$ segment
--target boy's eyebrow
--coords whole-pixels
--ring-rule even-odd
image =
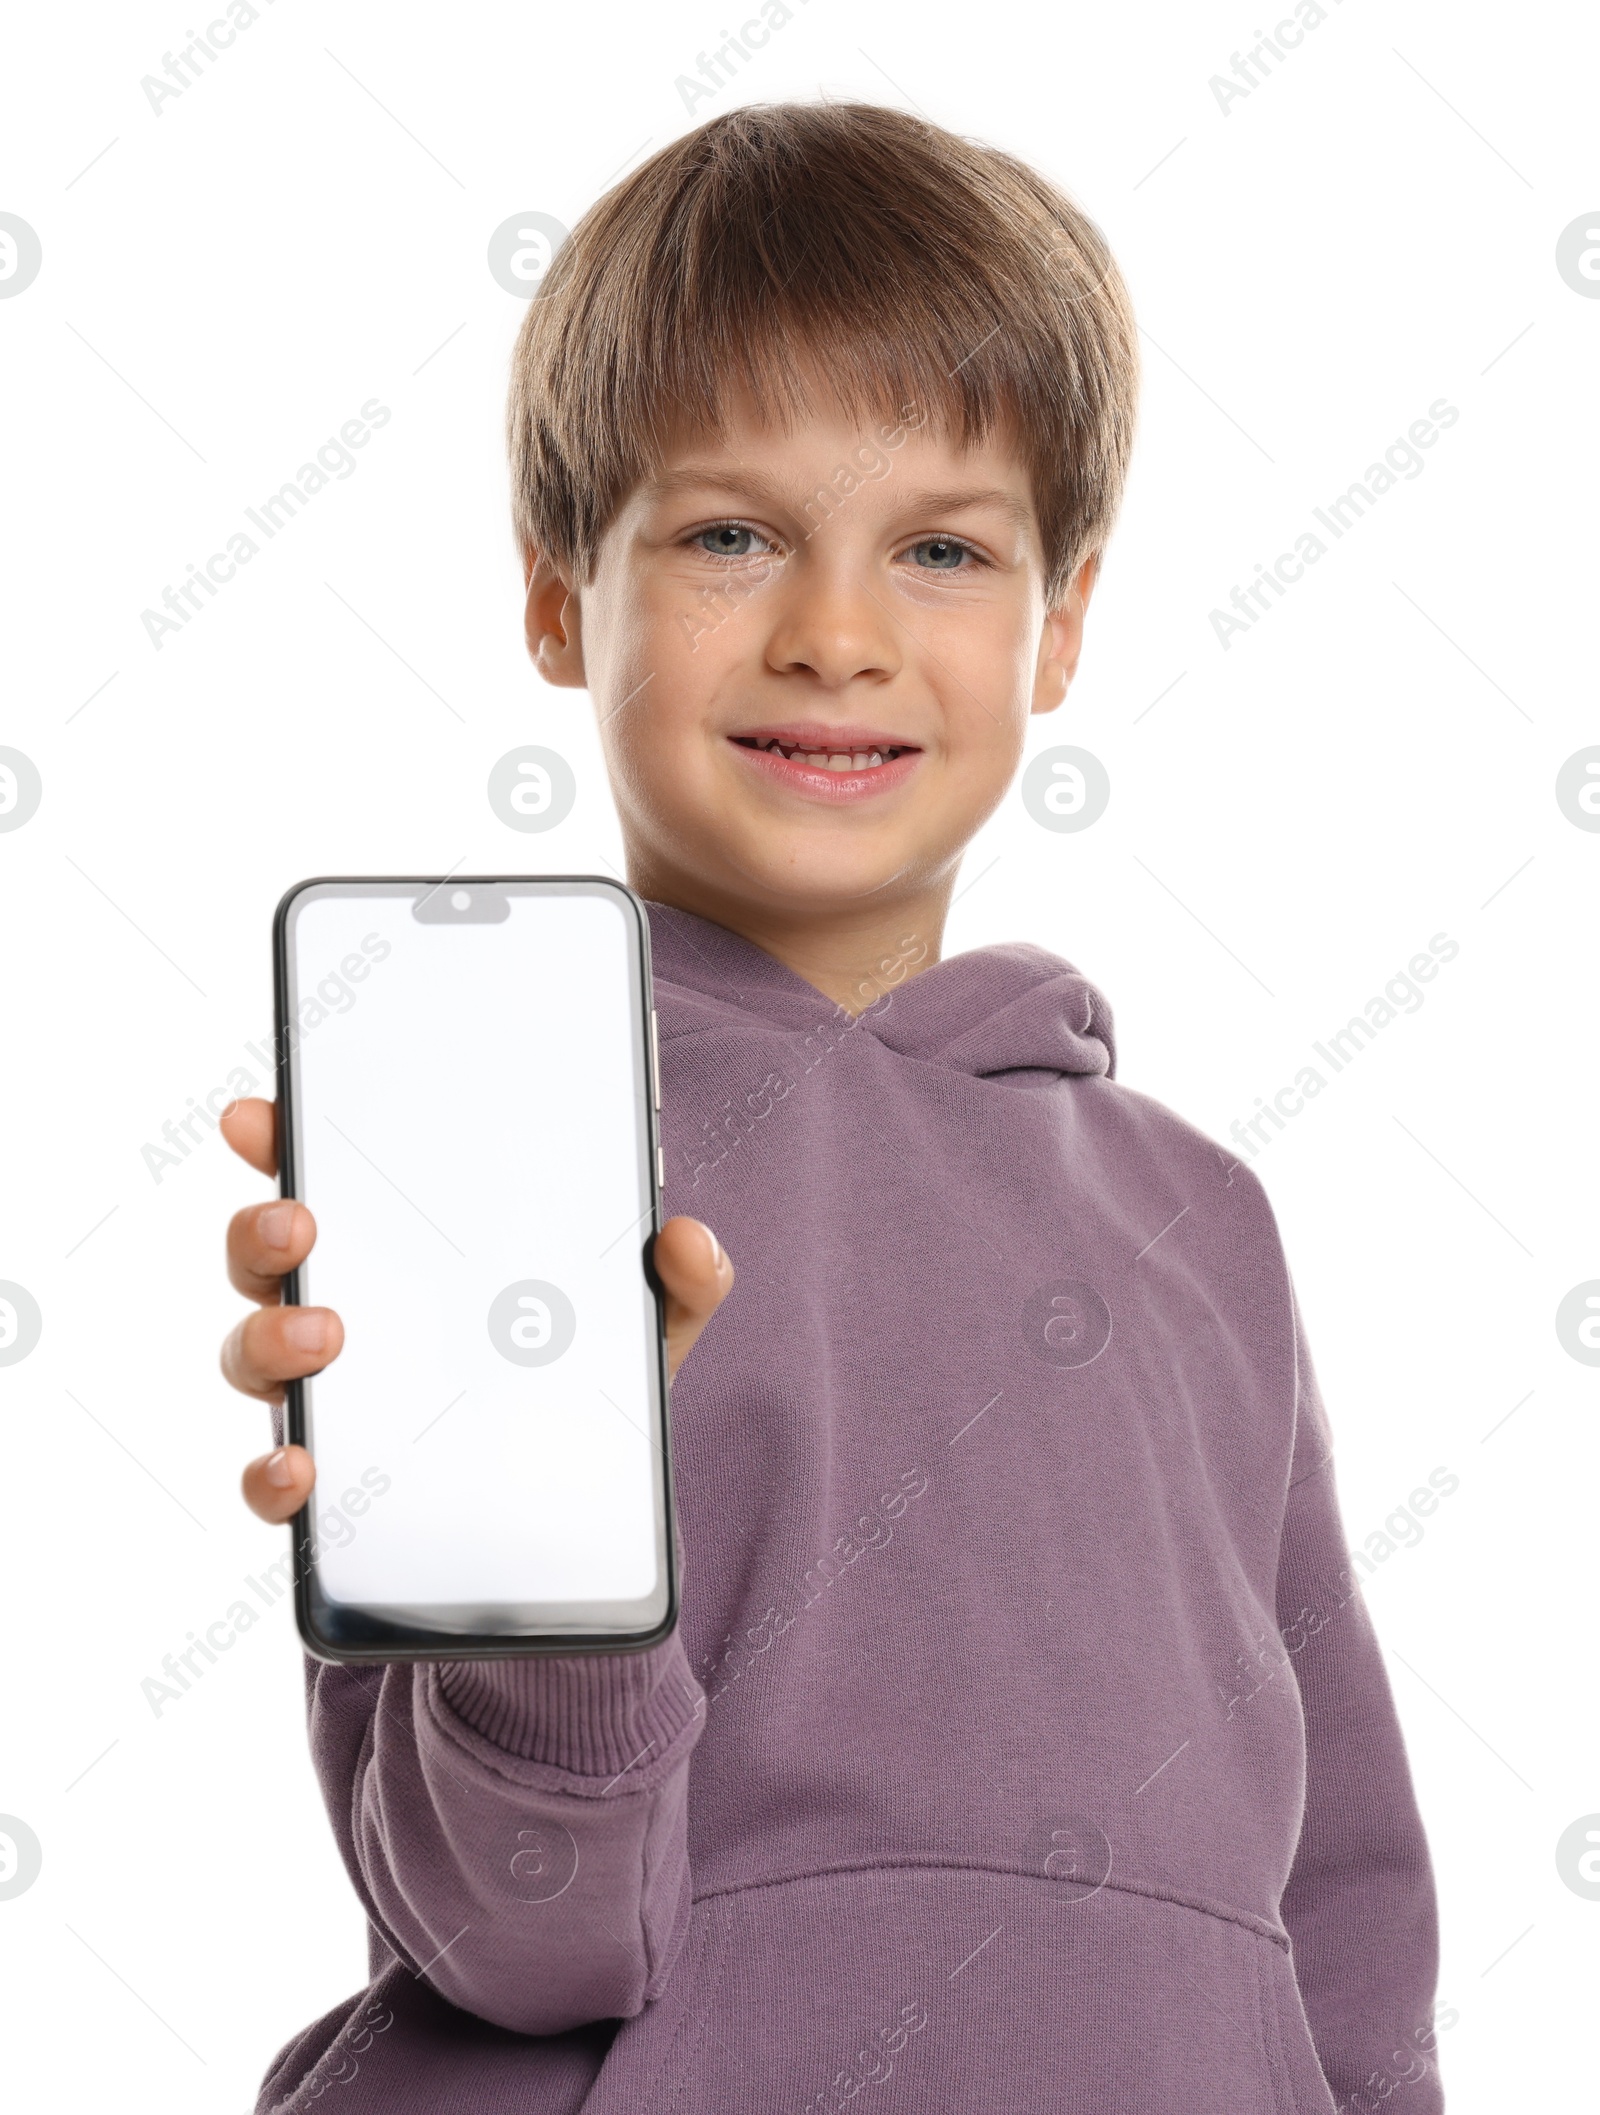
[[[664,498],[684,491],[708,489],[749,496],[785,506],[794,505],[794,496],[757,472],[736,473],[719,466],[688,464],[664,471],[645,482],[648,496]],[[1037,528],[1033,507],[1016,495],[1000,488],[974,486],[922,490],[905,495],[904,511],[932,516],[971,507],[990,507],[1004,514],[1011,524],[1026,533]],[[806,494],[799,502],[802,509],[830,485],[831,479],[824,478],[814,492]],[[852,470],[848,463],[837,467]]]
[[[1034,511],[1026,501],[1000,488],[955,487],[943,490],[926,490],[910,494],[906,502],[908,511],[933,515],[952,511],[965,507],[990,507],[1002,513],[1018,528],[1028,532],[1036,526]]]

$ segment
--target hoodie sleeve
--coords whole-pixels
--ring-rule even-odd
[[[1296,1439],[1277,1578],[1277,1615],[1284,1646],[1296,1674],[1305,1719],[1306,1797],[1299,1844],[1281,1903],[1312,2038],[1339,2115],[1362,2115],[1382,2107],[1402,2087],[1406,2115],[1438,2115],[1444,2100],[1432,2053],[1437,1940],[1435,1895],[1429,1855],[1385,1666],[1348,1555],[1334,1476],[1329,1428],[1291,1284],[1296,1371]]]
[[[513,2031],[546,2036],[601,2018],[633,2017],[660,1993],[687,1930],[690,1897],[685,1781],[704,1717],[704,1699],[676,1633],[647,1651],[358,1667],[307,1661],[312,1752],[342,1856],[373,1925],[397,1957],[452,2004]]]

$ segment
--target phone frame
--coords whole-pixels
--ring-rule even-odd
[[[315,1494],[290,1522],[296,1624],[302,1643],[313,1657],[332,1664],[487,1659],[640,1651],[671,1635],[679,1616],[679,1570],[670,1437],[670,1386],[666,1362],[664,1289],[653,1265],[653,1243],[663,1224],[659,1052],[647,910],[641,897],[614,877],[588,874],[317,875],[289,887],[276,906],[272,928],[279,1195],[296,1199],[298,1124],[291,1063],[289,924],[292,907],[306,891],[319,887],[415,886],[431,891],[445,886],[480,887],[582,884],[607,890],[624,899],[631,909],[643,1028],[642,1063],[650,1226],[640,1257],[657,1315],[650,1375],[661,1458],[662,1548],[666,1582],[666,1610],[659,1624],[641,1632],[459,1635],[441,1650],[438,1634],[365,1615],[371,1631],[395,1633],[359,1642],[330,1639],[316,1624],[322,1601],[313,1558]],[[304,1381],[293,1378],[285,1383],[286,1441],[306,1446]],[[282,1303],[300,1305],[299,1266],[284,1275]]]

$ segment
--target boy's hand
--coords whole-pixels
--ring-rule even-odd
[[[238,1390],[263,1401],[282,1401],[285,1381],[319,1371],[336,1357],[343,1343],[343,1325],[331,1308],[284,1308],[281,1279],[311,1252],[317,1229],[308,1207],[289,1199],[243,1208],[230,1222],[227,1239],[228,1272],[234,1287],[259,1304],[226,1338],[220,1355],[224,1376]],[[733,1268],[711,1231],[699,1221],[680,1215],[665,1222],[654,1246],[654,1264],[666,1293],[666,1346],[669,1377],[673,1376],[735,1280]],[[289,1445],[252,1461],[243,1472],[242,1489],[251,1509],[268,1522],[286,1522],[305,1504],[316,1476],[308,1451]],[[269,1176],[277,1173],[276,1105],[258,1097],[233,1102],[219,1122],[228,1144],[255,1169]]]

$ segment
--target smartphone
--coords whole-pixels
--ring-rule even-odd
[[[649,1250],[662,1219],[659,1093],[647,917],[640,899],[610,877],[312,878],[287,891],[273,921],[280,1190],[310,1207],[318,1227],[312,1255],[285,1280],[285,1303],[332,1306],[344,1322],[344,1346],[329,1367],[287,1387],[286,1434],[314,1457],[317,1486],[292,1525],[297,1623],[307,1650],[327,1661],[437,1659],[643,1648],[669,1633],[677,1614],[662,1298]]]

